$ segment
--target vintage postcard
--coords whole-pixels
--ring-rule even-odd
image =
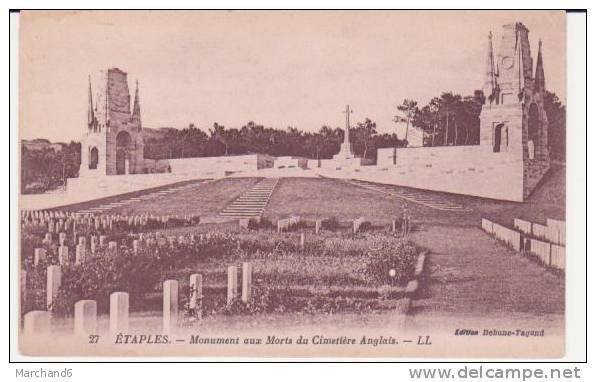
[[[20,320],[16,326],[20,353],[27,356],[358,357],[399,358],[559,358],[565,356],[566,202],[566,13],[559,11],[25,11],[20,14],[19,141],[20,145],[19,260]]]

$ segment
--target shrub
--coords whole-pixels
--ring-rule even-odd
[[[46,275],[47,265],[44,263],[35,267],[31,264],[27,271],[25,290],[22,291],[24,299],[21,305],[21,313],[25,313],[34,310],[46,310]]]
[[[99,312],[107,312],[109,308],[109,297],[112,292],[121,291],[129,292],[131,307],[140,302],[145,293],[155,288],[160,278],[160,268],[167,262],[160,254],[150,250],[140,251],[135,255],[128,251],[103,251],[88,259],[82,264],[62,267],[62,281],[59,293],[52,308],[59,315],[72,315],[75,302],[84,299],[92,299],[97,301]]]
[[[368,278],[380,284],[397,285],[406,283],[414,272],[418,254],[418,250],[412,242],[406,241],[400,241],[396,247],[392,248],[385,248],[382,250],[368,252],[365,262],[365,273]]]
[[[275,225],[268,219],[266,218],[262,218],[258,221],[254,219],[250,219],[248,228],[252,230],[266,229],[269,230],[275,229]]]
[[[359,228],[359,232],[366,232],[372,230],[372,224],[368,221],[366,221],[362,223]]]
[[[339,222],[336,217],[329,217],[331,218],[324,219],[322,222],[322,229],[329,230],[333,231],[338,229],[340,226]]]

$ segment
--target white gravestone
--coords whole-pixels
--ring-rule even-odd
[[[94,334],[97,330],[97,305],[96,301],[92,300],[81,300],[76,302],[74,306],[74,330],[75,334],[85,336],[90,334]]]
[[[178,320],[178,280],[166,280],[163,285],[163,332],[169,332],[176,327]]]
[[[109,328],[111,333],[123,332],[128,330],[129,316],[129,297],[128,293],[124,292],[113,292],[110,296],[110,315]]]
[[[242,265],[242,294],[241,298],[244,303],[248,303],[250,301],[252,294],[252,264],[248,262],[244,262]]]
[[[56,265],[52,265],[47,268],[47,272],[46,301],[46,305],[49,310],[54,310],[53,305],[54,301],[58,294],[61,283],[61,270],[60,266]]]

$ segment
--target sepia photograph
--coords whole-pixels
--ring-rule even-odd
[[[567,141],[567,20],[565,11],[397,11],[366,10],[290,11],[29,11],[19,12],[18,123],[18,231],[18,266],[19,322],[12,322],[21,355],[29,357],[291,357],[560,359],[566,355],[566,322],[573,322],[574,312],[566,310],[566,173]]]

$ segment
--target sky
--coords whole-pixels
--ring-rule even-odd
[[[153,11],[80,11],[76,12],[22,12],[21,17],[20,55],[20,135],[22,139],[45,138],[55,141],[80,140],[86,128],[88,76],[110,67],[117,67],[127,72],[132,98],[136,79],[139,83],[143,126],[184,128],[192,123],[207,131],[216,122],[227,127],[240,127],[251,120],[269,127],[282,128],[293,126],[306,131],[316,131],[323,125],[343,128],[347,103],[354,111],[350,119],[354,122],[369,118],[376,122],[379,132],[397,132],[402,138],[404,127],[391,122],[398,104],[405,98],[412,98],[423,104],[446,90],[469,96],[483,84],[489,30],[493,33],[497,55],[503,24],[521,20],[528,28],[532,55],[536,63],[538,39],[542,39],[546,86],[565,102],[566,33],[564,12],[555,11],[285,11],[183,11],[175,12]]]

